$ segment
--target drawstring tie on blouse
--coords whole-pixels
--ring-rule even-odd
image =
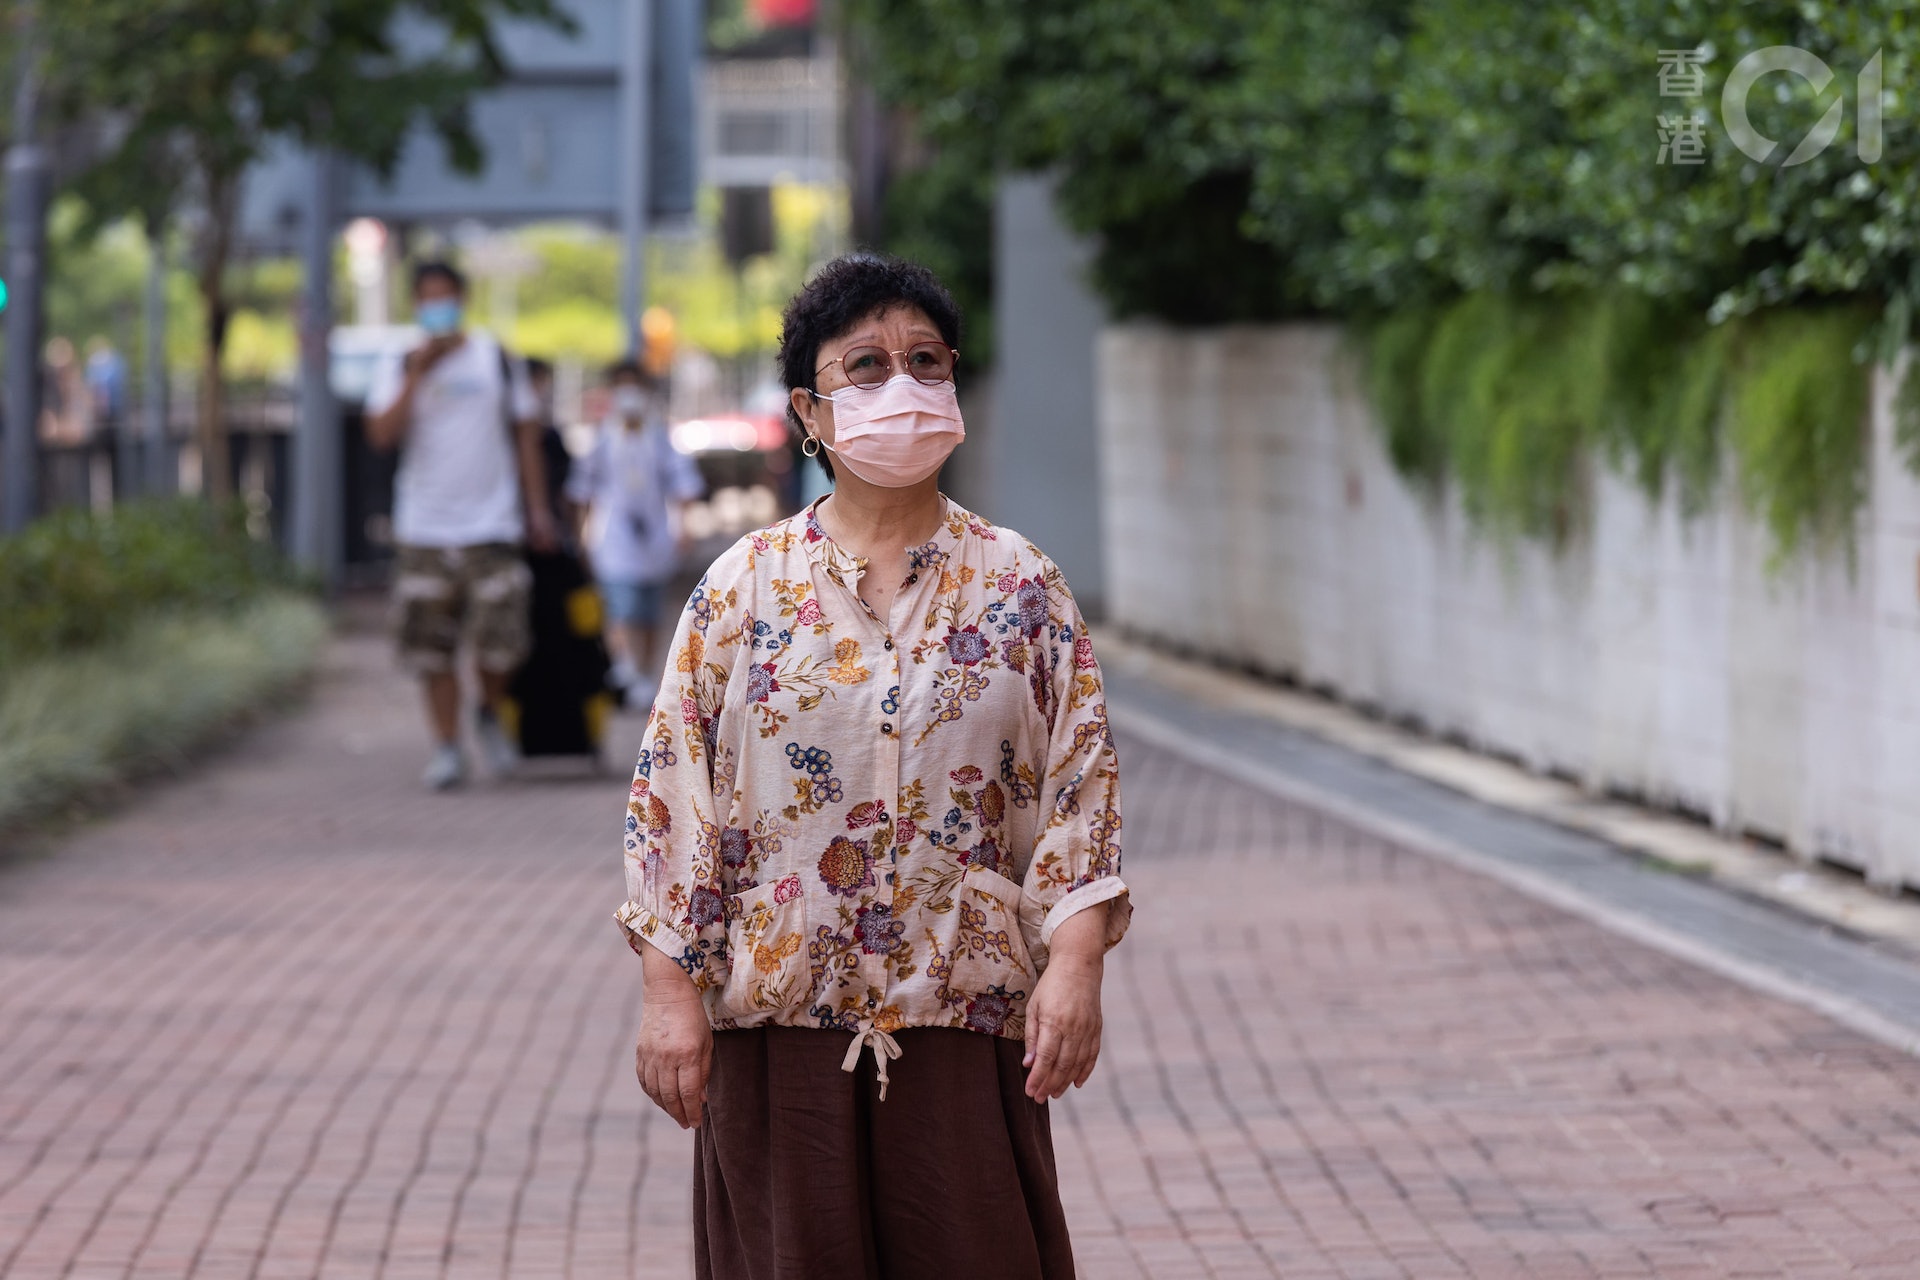
[[[856,1034],[843,1061],[842,1070],[850,1073],[856,1070],[862,1050],[871,1047],[876,1065],[880,1100],[885,1101],[888,1084],[888,1061],[900,1059],[902,1051],[891,1035],[875,1026],[870,1024]]]

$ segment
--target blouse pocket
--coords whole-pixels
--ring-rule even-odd
[[[970,996],[967,1025],[998,1033],[1016,1003],[1032,992],[1036,972],[1020,928],[1021,889],[1013,881],[991,870],[970,866],[963,875],[955,900],[958,925],[948,984],[953,991]]]
[[[732,895],[724,900],[731,970],[716,1011],[719,1017],[745,1021],[798,1006],[804,1006],[811,994],[810,972],[805,935],[806,918],[805,901],[797,877],[790,877]]]

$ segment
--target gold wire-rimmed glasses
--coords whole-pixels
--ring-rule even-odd
[[[914,344],[903,351],[891,351],[876,345],[863,345],[852,348],[815,370],[816,376],[835,364],[840,364],[851,385],[863,389],[875,389],[885,384],[897,371],[906,373],[925,385],[936,385],[952,378],[959,352],[939,342],[926,341]],[[902,358],[896,367],[895,356]]]

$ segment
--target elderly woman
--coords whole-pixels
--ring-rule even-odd
[[[964,510],[938,492],[937,471],[965,434],[954,391],[960,317],[949,294],[924,267],[860,253],[830,262],[786,308],[780,356],[793,426],[834,481],[833,492],[793,518],[745,537],[714,563],[681,616],[632,786],[625,840],[628,900],[616,915],[644,963],[644,1009],[636,1063],[646,1094],[698,1137],[694,1190],[696,1273],[702,1277],[1053,1280],[1074,1275],[1044,1103],[1087,1081],[1100,1051],[1103,954],[1124,934],[1132,909],[1120,872],[1118,773],[1098,669],[1084,623],[1057,567],[1026,539]]]

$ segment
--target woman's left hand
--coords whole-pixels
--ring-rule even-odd
[[[1069,917],[1056,928],[1049,946],[1050,960],[1027,1004],[1024,1065],[1030,1069],[1024,1092],[1037,1102],[1062,1097],[1069,1086],[1084,1086],[1098,1059],[1102,1031],[1101,988],[1104,966],[1106,907],[1104,903]]]

